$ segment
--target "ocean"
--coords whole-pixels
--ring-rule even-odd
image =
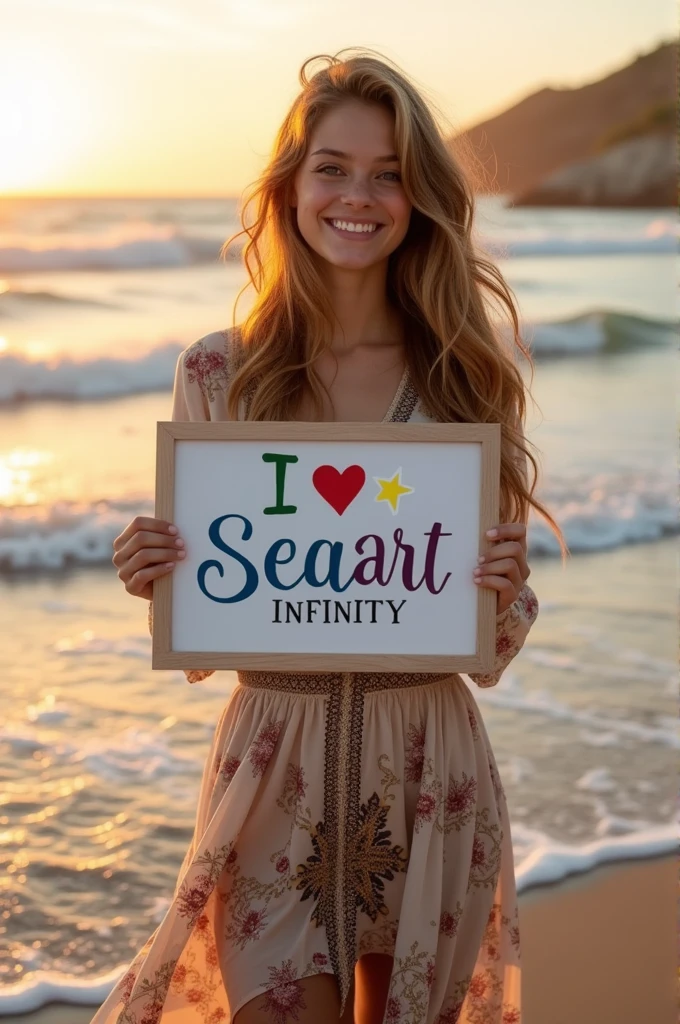
[[[136,513],[154,514],[155,422],[169,418],[177,354],[189,343],[232,322],[233,302],[246,277],[238,259],[218,260],[221,243],[239,228],[234,199],[0,199],[0,615],[3,659],[0,757],[0,1016],[8,1017],[56,1000],[97,1006],[164,915],[193,829],[198,786],[215,724],[236,680],[225,671],[191,687],[181,671],[151,671],[145,603],[126,594],[111,562],[113,540]],[[676,464],[677,215],[674,210],[505,209],[498,197],[479,200],[478,234],[517,298],[536,366],[527,432],[541,463],[538,495],[556,515],[573,554],[563,567],[555,539],[542,520],[532,516],[528,532],[531,578],[541,609],[527,643],[495,687],[484,691],[470,683],[491,738],[509,804],[518,889],[540,886],[606,862],[667,852],[676,848],[677,673],[676,648],[677,469]]]

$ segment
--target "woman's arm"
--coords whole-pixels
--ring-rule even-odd
[[[469,673],[469,678],[481,687],[489,687],[497,684],[504,670],[521,649],[538,614],[539,607],[536,595],[526,581],[530,571],[526,560],[527,550],[526,530],[527,524],[526,520],[519,528],[512,523],[507,531],[504,526],[497,527],[498,544],[486,555],[484,568],[479,568],[479,574],[483,577],[484,573],[501,573],[501,579],[498,575],[487,577],[488,584],[506,586],[510,583],[516,591],[515,599],[496,616],[496,654],[493,669],[487,673]],[[520,449],[513,448],[513,457],[522,477],[524,485],[528,490],[528,467],[526,454]],[[510,550],[512,546],[502,541],[515,535],[515,554],[511,555]],[[515,422],[516,429],[523,435],[523,428],[518,418]]]
[[[206,421],[227,418],[222,406],[226,399],[226,389],[228,382],[228,367],[225,336],[220,332],[215,332],[195,342],[182,352],[178,358],[175,375],[171,419],[175,421]],[[214,673],[216,669],[183,669],[190,684],[201,681]],[[153,635],[153,601],[148,606],[148,631]],[[215,416],[211,417],[211,404],[215,404],[217,398],[222,399]]]
[[[496,656],[492,671],[487,673],[468,673],[469,678],[480,687],[490,687],[498,683],[504,670],[521,649],[538,614],[538,601],[532,588],[525,582],[514,602],[505,609],[496,619]]]

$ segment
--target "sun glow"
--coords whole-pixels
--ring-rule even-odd
[[[38,502],[39,496],[36,488],[37,476],[42,474],[42,467],[53,460],[50,452],[17,448],[0,457],[0,505],[33,505]]]
[[[55,50],[34,45],[30,48],[13,47],[12,52],[3,51],[0,63],[0,106],[2,113],[0,120],[0,192],[19,192],[51,188],[72,171],[80,154],[88,143],[91,130],[91,115],[87,90],[78,79],[77,70],[68,66]]]

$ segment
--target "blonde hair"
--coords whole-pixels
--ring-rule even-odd
[[[243,323],[231,332],[238,338],[234,374],[228,397],[229,415],[236,419],[242,398],[250,420],[285,420],[294,418],[304,394],[310,395],[320,416],[324,389],[314,366],[336,317],[312,253],[301,235],[290,201],[295,173],[306,155],[312,131],[327,112],[350,100],[381,105],[393,114],[396,151],[400,154],[402,185],[412,208],[408,233],[388,259],[387,298],[401,313],[405,327],[407,364],[424,408],[438,422],[497,422],[501,424],[501,521],[527,521],[530,505],[545,519],[558,539],[563,560],[568,551],[562,532],[545,506],[534,497],[539,468],[523,432],[528,389],[515,359],[519,350],[534,372],[530,353],[520,337],[519,319],[511,291],[497,267],[476,249],[472,236],[475,203],[472,182],[476,176],[454,158],[425,99],[401,71],[363,47],[357,56],[316,55],[303,63],[298,76],[302,89],[281,123],[267,167],[249,188],[241,212],[242,230],[226,240],[219,255],[225,259],[231,243],[246,234],[242,256],[249,278],[237,297],[252,283],[258,297]],[[488,317],[484,289],[496,296],[511,321],[515,348],[506,343]],[[319,59],[327,65],[309,79],[306,66]],[[246,212],[251,203],[257,205],[253,223],[246,226]],[[528,461],[534,469],[530,488],[527,473]]]

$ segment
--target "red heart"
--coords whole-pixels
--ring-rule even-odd
[[[335,467],[328,465],[319,466],[314,472],[312,479],[313,485],[322,498],[330,504],[338,514],[342,515],[364,486],[366,475],[364,469],[358,465],[349,466],[341,474]]]

